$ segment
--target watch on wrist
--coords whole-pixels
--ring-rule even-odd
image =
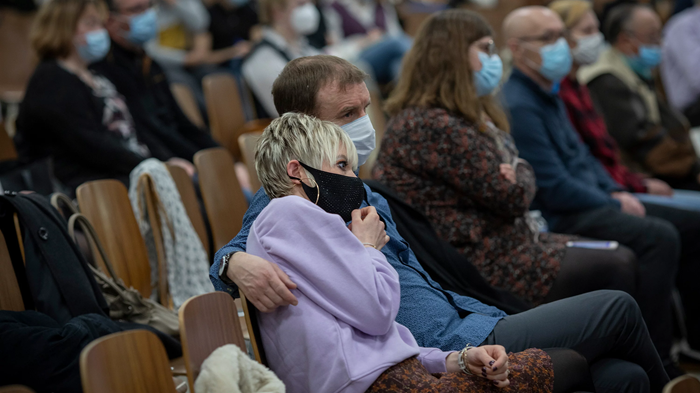
[[[230,286],[235,284],[228,278],[227,273],[227,271],[229,266],[229,262],[232,256],[235,252],[234,253],[230,253],[223,256],[222,259],[218,274],[221,281],[225,284]]]

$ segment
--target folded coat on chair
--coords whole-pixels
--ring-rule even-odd
[[[209,270],[209,263],[207,254],[188,216],[176,186],[165,165],[156,159],[147,159],[140,164],[131,172],[129,196],[141,232],[146,242],[151,268],[151,277],[153,288],[157,288],[159,273],[154,234],[142,203],[144,190],[139,188],[139,179],[144,175],[151,176],[159,201],[158,206],[162,232],[162,239],[165,253],[168,287],[176,309],[191,297],[210,292],[214,290],[208,278]]]

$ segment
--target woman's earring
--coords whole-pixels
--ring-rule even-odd
[[[313,187],[309,186],[306,187],[315,188],[317,192],[317,195],[315,203],[317,206],[320,196],[320,189],[318,186],[317,182],[313,179],[306,177],[308,178],[297,178],[293,177],[289,177],[296,180],[299,180],[303,187],[307,185],[302,181],[305,179],[309,181],[313,182]]]
[[[317,197],[315,203],[317,206],[320,196],[320,192],[321,192],[319,187],[318,186],[317,182],[313,179],[307,178],[309,180],[313,182],[314,183],[314,187],[312,188],[316,188],[317,192]]]

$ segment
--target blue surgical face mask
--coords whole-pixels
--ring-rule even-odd
[[[572,65],[572,58],[569,46],[565,38],[561,37],[555,43],[542,47],[539,52],[543,62],[539,68],[539,73],[548,80],[555,83],[560,82],[570,72]]]
[[[92,31],[85,34],[85,43],[76,45],[79,56],[88,64],[102,60],[106,56],[110,49],[111,42],[107,30],[103,28],[101,29]]]
[[[662,55],[660,46],[656,45],[643,45],[639,47],[639,53],[635,56],[627,56],[627,61],[631,68],[640,76],[647,79],[651,79],[652,75],[651,71],[661,63]]]
[[[482,66],[480,70],[474,73],[474,79],[478,97],[481,97],[490,94],[500,83],[503,73],[503,66],[501,58],[496,53],[490,56],[483,52],[479,52],[478,55]]]
[[[362,117],[341,127],[345,133],[349,136],[356,148],[358,156],[358,167],[365,163],[376,146],[376,134],[368,115]]]
[[[155,9],[152,8],[142,13],[131,17],[129,22],[130,26],[130,30],[126,37],[129,42],[136,45],[141,46],[155,37],[157,33],[157,15]]]

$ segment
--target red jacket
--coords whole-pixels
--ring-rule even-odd
[[[631,172],[621,161],[619,148],[616,142],[608,132],[604,119],[596,110],[587,87],[566,77],[561,83],[560,95],[565,104],[571,122],[583,141],[588,147],[593,156],[597,158],[603,165],[614,180],[631,192],[646,194],[647,190],[642,177],[638,174]]]

